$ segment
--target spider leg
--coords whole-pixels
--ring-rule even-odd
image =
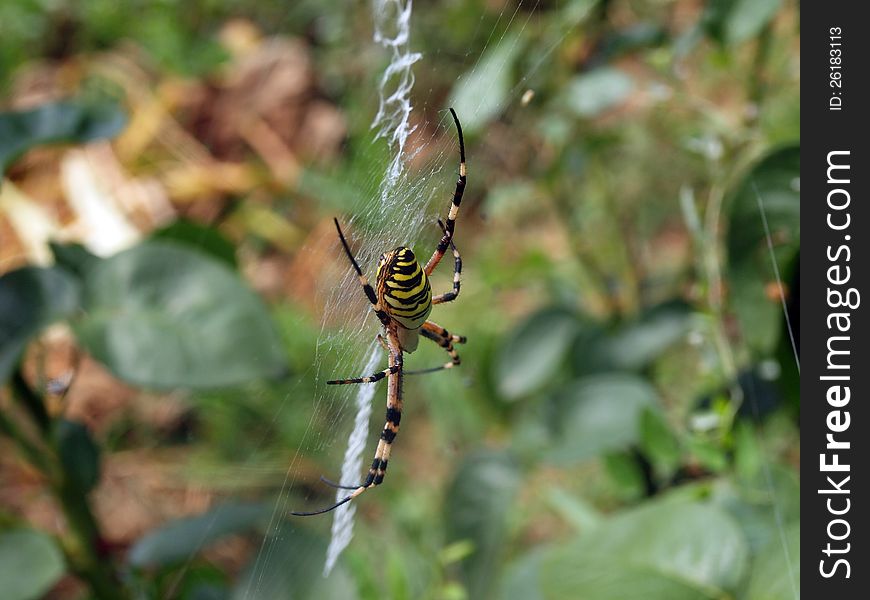
[[[394,367],[389,367],[383,371],[382,371],[366,377],[335,380],[326,381],[327,385],[339,385],[350,384],[371,383],[376,382],[383,378],[387,375],[395,372],[396,368]],[[389,349],[382,335],[378,333],[377,340],[382,347],[389,353]]]
[[[454,264],[453,287],[451,291],[432,297],[432,305],[453,301],[459,296],[461,279],[462,261],[458,250],[455,245],[451,236],[449,245],[452,251],[454,259]],[[447,232],[446,227],[439,218],[438,223],[446,235]]]
[[[466,168],[464,142],[462,128],[454,110],[450,107],[450,111],[456,125],[459,143],[460,157],[459,176],[454,193],[453,199],[448,214],[444,233],[432,256],[426,264],[424,270],[427,276],[431,274],[446,252],[454,233],[455,224],[461,202],[466,184],[467,169]]]
[[[388,374],[388,391],[386,415],[386,421],[379,440],[374,459],[364,482],[357,486],[351,494],[328,507],[319,510],[307,512],[291,511],[293,516],[312,516],[327,513],[352,500],[370,488],[381,484],[384,479],[391,450],[391,446],[398,432],[403,403],[402,396],[402,374],[403,358],[400,344],[393,328],[387,327],[387,342],[390,348],[389,359],[390,365],[388,371],[395,367],[395,372]],[[352,489],[348,486],[334,484],[341,489]]]
[[[450,356],[451,361],[440,366],[424,369],[405,372],[408,375],[424,374],[452,368],[462,363],[453,346],[453,341],[465,342],[465,338],[461,336],[455,336],[451,334],[444,328],[430,321],[426,321],[420,331],[420,335],[429,339],[445,349]]]
[[[384,335],[378,334],[376,337],[377,341],[386,352],[389,353],[390,351],[389,347],[383,336]]]
[[[331,511],[348,502],[356,496],[350,495],[329,507],[322,509],[314,511],[306,512],[294,511],[290,511],[290,514],[296,516],[313,516],[326,513]]]
[[[361,384],[362,383],[373,383],[382,379],[388,375],[396,372],[399,367],[391,366],[384,370],[369,376],[364,377],[326,381],[327,385]]]
[[[336,217],[334,221],[340,240],[345,252],[358,276],[361,285],[367,297],[373,306],[375,312],[382,324],[386,327],[390,322],[390,318],[381,305],[377,298],[376,294],[352,253]]]
[[[453,343],[466,343],[467,339],[466,337],[452,334],[447,330],[433,321],[427,320],[422,327],[422,329],[434,333],[441,338],[451,341]]]
[[[328,479],[321,475],[320,480],[321,482],[331,487],[338,489],[355,490],[360,487],[360,484],[352,485],[343,485]]]

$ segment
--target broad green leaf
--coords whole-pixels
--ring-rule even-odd
[[[782,4],[782,0],[731,0],[729,9],[725,15],[721,27],[722,41],[730,45],[739,44],[757,35],[765,25],[771,21]]]
[[[230,590],[224,586],[216,583],[200,583],[196,585],[188,588],[184,593],[183,600],[229,600],[230,596]]]
[[[540,579],[540,564],[545,553],[539,549],[530,552],[507,566],[501,582],[498,597],[502,600],[545,600]]]
[[[614,369],[625,369],[630,370],[643,368],[660,356],[666,349],[684,337],[689,328],[691,315],[689,307],[681,302],[671,302],[650,309],[641,314],[637,319],[622,326],[598,345],[596,349],[601,355],[599,362],[610,364]]]
[[[800,149],[794,145],[774,151],[764,158],[751,170],[738,187],[730,201],[729,231],[727,240],[729,263],[729,287],[731,304],[739,320],[742,332],[751,348],[759,354],[766,356],[773,351],[781,334],[782,310],[776,285],[776,273],[771,257],[759,202],[760,200],[770,231],[770,242],[773,246],[775,259],[781,277],[788,279],[788,271],[800,247]]]
[[[174,573],[172,577],[170,586],[175,592],[175,596],[180,600],[229,600],[231,575],[225,570],[225,566],[214,563],[207,563],[203,561],[186,561],[183,569]],[[143,573],[142,576],[159,583],[160,578],[152,578],[150,573]],[[165,580],[163,590],[167,590]]]
[[[565,91],[564,101],[566,106],[580,117],[592,118],[619,104],[629,96],[634,88],[634,83],[630,77],[618,69],[603,67],[576,77],[569,82]]]
[[[664,44],[668,39],[668,33],[662,24],[649,21],[642,21],[635,24],[606,33],[601,43],[600,53],[602,62],[612,63],[620,56],[628,53],[635,52]]]
[[[123,129],[127,121],[125,113],[116,105],[111,103],[89,104],[62,101],[45,104],[32,109],[0,113],[0,177],[5,172],[15,158],[34,146],[53,143],[71,143],[78,144],[115,136]]]
[[[65,569],[64,561],[60,550],[50,536],[35,530],[19,529],[0,533],[0,588],[4,600],[30,600],[40,598],[63,576]]]
[[[129,552],[128,562],[135,567],[162,566],[186,560],[195,555],[220,538],[230,534],[249,531],[267,521],[271,512],[271,507],[261,504],[223,504],[201,515],[174,520],[147,534],[138,540]]]
[[[321,600],[330,599],[355,600],[358,596],[356,584],[342,563],[338,563],[328,577],[322,576],[327,545],[326,540],[303,528],[287,525],[272,536],[267,537],[263,543],[263,551],[254,553],[252,562],[241,577],[231,596],[232,600],[270,600],[281,599],[304,600]]]
[[[286,371],[285,360],[278,335],[262,301],[225,265],[195,250],[165,242],[147,242],[96,264],[85,277],[85,316],[75,324],[79,339],[88,351],[120,378],[134,384],[155,388],[212,388],[242,384],[257,378],[280,376]]]
[[[507,102],[512,83],[512,64],[523,49],[524,43],[520,33],[511,32],[505,35],[498,44],[490,47],[475,66],[460,77],[451,94],[449,103],[455,110],[466,134],[472,134],[501,113]]]
[[[603,519],[602,514],[586,499],[573,495],[559,487],[549,488],[547,495],[548,502],[561,517],[575,526],[578,531],[588,531],[599,525]]]
[[[619,515],[576,541],[554,548],[541,562],[541,578],[544,598],[584,598],[609,599],[642,598],[653,600],[723,598],[739,586],[747,569],[748,547],[739,527],[727,513],[709,504],[670,501],[651,503]]]
[[[769,263],[764,225],[758,203],[760,198],[772,237],[778,242],[775,246],[783,245],[782,250],[792,250],[799,245],[800,222],[799,218],[800,200],[800,148],[796,146],[786,146],[773,151],[760,160],[743,179],[730,198],[730,213],[728,243],[729,260],[733,265],[756,258],[764,253],[762,263]]]
[[[678,574],[682,579],[701,587],[732,590],[740,583],[747,568],[748,547],[738,525],[726,512],[711,505],[690,503],[685,504],[652,502],[617,516],[607,527],[595,530],[590,537],[595,538],[592,544],[604,554],[618,555],[628,562],[647,565],[663,573]]]
[[[472,554],[460,563],[464,581],[472,598],[486,598],[494,591],[493,579],[501,562],[501,553],[506,532],[506,516],[520,482],[517,467],[508,455],[491,452],[481,452],[466,459],[458,468],[447,494],[444,512],[447,525],[447,539],[451,541],[469,540],[475,546]]]
[[[602,558],[589,548],[567,550],[551,557],[539,576],[543,583],[540,597],[544,600],[568,600],[584,598],[599,600],[621,600],[632,599],[655,600],[708,600],[721,597],[703,592],[676,578],[641,565],[615,563],[612,557]]]
[[[639,441],[640,433],[640,417],[644,409],[657,407],[658,399],[655,389],[642,378],[627,374],[605,374],[581,378],[567,384],[556,396],[553,401],[552,422],[556,435],[550,455],[550,459],[560,463],[569,463],[589,459],[611,451],[623,449]]]
[[[513,400],[531,392],[543,384],[561,368],[565,354],[578,331],[578,320],[576,315],[569,311],[557,308],[549,308],[532,315],[513,332],[497,356],[495,363],[495,377],[499,391],[506,399]]]
[[[792,600],[799,597],[800,587],[800,522],[795,522],[785,527],[781,535],[773,536],[759,552],[755,560],[746,596],[747,600]]]
[[[100,458],[99,449],[93,441],[87,428],[84,424],[62,419],[55,426],[54,433],[57,446],[66,476],[72,480],[80,491],[85,493],[91,490],[98,482],[100,475]]]
[[[175,242],[187,245],[215,258],[235,269],[237,265],[234,245],[215,229],[192,221],[179,220],[153,233],[151,239]]]
[[[59,268],[26,267],[0,276],[0,385],[8,379],[27,344],[44,327],[73,313],[79,304],[79,285],[70,274]]]
[[[727,511],[739,524],[748,542],[753,555],[756,555],[774,539],[780,536],[780,523],[798,521],[800,517],[800,485],[795,475],[790,468],[772,464],[766,472],[757,474],[757,482],[748,485],[744,479],[720,479],[715,482],[710,495],[713,502]]]
[[[703,18],[703,26],[712,37],[722,44],[735,45],[743,42],[757,35],[774,17],[782,4],[782,0],[707,0]]]
[[[75,243],[62,244],[55,242],[50,242],[50,246],[55,259],[55,264],[67,270],[78,277],[83,277],[87,271],[93,264],[101,259],[86,249],[83,245]]]

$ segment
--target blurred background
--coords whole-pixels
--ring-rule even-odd
[[[338,2],[255,0],[10,0],[0,4],[0,538],[0,588],[5,599],[158,598],[191,600],[256,598],[581,600],[788,599],[799,597],[798,265],[799,253],[799,4],[785,0],[479,0]],[[338,478],[358,413],[355,387],[327,388],[325,381],[385,368],[372,343],[379,327],[337,242],[332,217],[339,217],[369,277],[381,252],[406,243],[424,260],[433,250],[456,183],[458,148],[449,105],[464,124],[469,176],[455,239],[464,261],[461,297],[434,310],[430,318],[467,338],[460,368],[405,379],[405,414],[384,484],[356,499],[353,538],[327,577],[323,573],[334,516],[290,517],[287,511],[320,509],[336,496],[318,477]],[[386,385],[374,386],[363,464],[370,459],[383,419]],[[424,340],[405,366],[420,369],[444,363],[444,352]],[[414,108],[372,124],[385,99],[398,90]],[[453,261],[447,257],[432,279],[435,293],[451,289]],[[408,132],[402,155],[391,134]],[[405,44],[383,43],[406,31]]]

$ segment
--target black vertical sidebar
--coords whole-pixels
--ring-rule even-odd
[[[800,271],[801,293],[801,581],[804,598],[866,599],[870,589],[870,568],[866,560],[870,539],[867,523],[870,471],[866,466],[870,450],[869,365],[866,359],[869,334],[867,313],[870,308],[870,290],[867,286],[870,257],[867,240],[870,235],[870,192],[869,129],[863,116],[870,108],[866,67],[870,61],[870,27],[862,16],[862,2],[814,1],[801,3],[801,83],[802,111],[801,202],[802,242]]]

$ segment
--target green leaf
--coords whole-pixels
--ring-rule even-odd
[[[764,452],[756,440],[757,433],[752,425],[745,421],[739,421],[736,425],[733,432],[734,438],[734,457],[735,471],[742,479],[750,481],[758,476],[765,462]]]
[[[652,503],[619,515],[576,541],[552,549],[542,560],[540,577],[544,598],[592,598],[604,600],[642,597],[647,600],[701,599],[726,597],[739,586],[747,569],[748,547],[738,526],[727,513],[709,504],[670,501]]]
[[[46,326],[73,313],[79,304],[79,285],[73,277],[62,269],[52,268],[26,267],[0,276],[0,385],[8,379],[28,342]]]
[[[67,420],[62,418],[56,425],[54,432],[56,443],[66,476],[72,479],[79,490],[85,493],[91,490],[99,481],[100,471],[100,458],[99,449],[93,441],[87,428],[83,424]]]
[[[229,600],[230,592],[229,582],[231,577],[220,565],[201,561],[187,561],[183,569],[172,573],[168,579],[157,577],[152,577],[150,573],[137,574],[155,583],[162,583],[162,591],[155,590],[149,595],[143,591],[139,598],[150,597],[165,597],[170,595],[170,589],[175,593],[171,596],[180,600]]]
[[[78,277],[83,277],[89,268],[96,262],[101,259],[89,251],[82,245],[76,243],[62,244],[55,242],[50,242],[50,246],[57,266],[62,267]]]
[[[774,17],[782,4],[782,0],[708,0],[703,16],[703,27],[714,39],[723,44],[736,45],[756,36]]]
[[[151,234],[152,239],[175,242],[195,248],[225,263],[235,270],[237,266],[234,245],[214,228],[205,226],[196,222],[185,220],[179,220]]]
[[[724,471],[728,466],[728,459],[722,446],[714,440],[699,435],[689,438],[689,451],[698,462],[706,468],[716,473]]]
[[[123,129],[127,121],[125,113],[114,103],[86,104],[65,101],[44,104],[32,109],[0,113],[0,174],[4,174],[14,159],[34,146],[53,143],[71,143],[78,144],[115,136]]]
[[[521,558],[509,564],[505,571],[499,590],[498,597],[502,600],[545,600],[540,579],[540,564],[544,556],[543,552],[539,549],[528,553]]]
[[[750,579],[746,596],[747,600],[792,600],[799,597],[800,585],[800,523],[796,522],[787,526],[782,536],[773,536],[765,547],[760,550],[755,561]]]
[[[302,527],[286,525],[273,536],[267,537],[263,544],[263,552],[254,553],[255,558],[240,578],[231,598],[235,600],[272,600],[286,598],[296,600],[322,600],[329,599],[354,600],[358,597],[356,584],[342,563],[338,563],[328,577],[322,576],[327,545],[326,540]]]
[[[495,363],[495,376],[499,393],[507,399],[514,400],[536,389],[556,373],[562,366],[563,358],[578,330],[578,319],[572,312],[557,308],[548,308],[531,316],[511,333],[507,341],[498,354]]]
[[[472,599],[489,596],[497,569],[501,562],[501,552],[506,533],[506,516],[520,482],[518,470],[513,461],[505,454],[492,452],[480,452],[469,457],[459,466],[447,494],[444,512],[447,525],[447,540],[452,541],[470,540],[474,548],[471,555],[460,563],[464,581]]]
[[[0,588],[4,600],[28,600],[40,598],[61,578],[66,570],[61,552],[51,537],[35,530],[20,529],[0,533]]]
[[[634,88],[634,83],[630,77],[618,69],[603,67],[573,78],[568,84],[565,91],[564,104],[578,116],[586,118],[592,118],[621,103],[631,94]]]
[[[634,370],[643,368],[656,359],[669,347],[684,337],[689,329],[691,313],[690,309],[684,302],[669,302],[644,311],[635,321],[626,324],[601,343],[596,349],[601,354],[597,362],[609,364],[614,369]]]
[[[742,478],[716,480],[712,498],[717,505],[725,509],[737,520],[748,542],[753,555],[757,555],[773,539],[778,539],[780,524],[800,520],[800,484],[792,467],[773,464],[763,473],[758,473],[754,482],[747,482]]]
[[[220,538],[230,534],[248,531],[267,521],[271,512],[271,507],[263,504],[224,504],[198,516],[178,519],[168,523],[140,538],[129,552],[128,561],[133,567],[162,566],[187,560]]]
[[[257,378],[278,376],[286,372],[285,359],[278,334],[262,301],[225,265],[195,250],[164,242],[147,242],[98,263],[87,273],[85,288],[86,315],[75,324],[80,341],[90,352],[120,378],[131,383],[156,388],[212,388],[242,384]]]
[[[659,474],[666,477],[671,475],[679,465],[681,457],[681,452],[678,440],[668,426],[660,412],[647,408],[641,413],[640,430],[640,446]]]
[[[635,455],[626,451],[610,453],[604,456],[603,464],[606,472],[615,486],[618,497],[623,500],[635,500],[642,496],[646,487],[644,475]]]
[[[566,385],[556,396],[553,403],[552,424],[557,434],[549,458],[560,463],[569,463],[589,459],[604,453],[626,448],[640,439],[640,417],[645,408],[658,406],[658,398],[655,389],[642,378],[627,374],[605,374],[580,378]]]
[[[760,199],[769,228],[775,259],[782,277],[787,279],[786,266],[791,265],[800,245],[800,149],[796,146],[790,146],[775,151],[765,157],[751,170],[738,187],[730,202],[729,231],[727,241],[729,261],[729,287],[731,304],[739,320],[742,332],[751,348],[763,357],[772,353],[782,332],[782,311],[776,288],[776,278],[759,204]],[[771,285],[775,294],[770,295]]]
[[[552,557],[539,576],[543,580],[541,596],[544,600],[567,600],[575,598],[593,598],[597,600],[624,600],[628,598],[642,598],[646,600],[706,600],[720,597],[706,594],[681,581],[678,577],[670,577],[664,573],[659,573],[642,565],[620,564],[596,555],[593,551],[585,549],[573,550]]]
[[[477,132],[481,127],[500,114],[505,107],[512,83],[511,70],[514,61],[523,49],[524,45],[521,33],[512,32],[505,35],[501,41],[487,50],[475,66],[460,77],[451,93],[449,105],[453,107],[460,119],[465,133],[470,134]]]
[[[557,486],[547,491],[548,504],[565,520],[573,525],[579,531],[591,530],[602,522],[602,514],[586,499],[573,495]]]
[[[722,26],[723,40],[730,45],[735,45],[743,42],[757,35],[765,25],[771,21],[782,4],[782,0],[734,0]]]

